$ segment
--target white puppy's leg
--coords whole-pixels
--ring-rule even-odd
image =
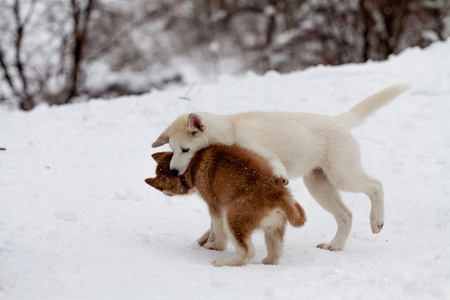
[[[310,193],[322,207],[333,215],[337,223],[338,228],[335,236],[330,243],[319,244],[317,247],[333,251],[338,251],[343,248],[351,230],[352,222],[352,215],[350,211],[341,200],[338,190],[331,184],[323,170],[319,168],[317,168],[304,177],[304,182]]]
[[[370,221],[372,232],[375,234],[380,232],[384,225],[384,196],[382,184],[377,180],[370,177],[363,170],[358,151],[348,151],[346,156],[336,160],[331,166],[326,167],[330,169],[325,171],[329,177],[329,181],[340,190],[356,193],[365,193],[370,198],[371,204]],[[350,155],[355,154],[353,157]]]
[[[368,197],[370,198],[372,206],[371,208],[370,219],[372,231],[374,234],[379,233],[382,229],[384,225],[384,194],[381,182],[375,179],[369,178],[367,184],[365,192]]]
[[[208,249],[221,251],[226,249],[228,240],[227,237],[226,233],[223,227],[222,217],[211,216],[211,220],[212,220],[211,225],[210,235],[208,239],[204,244],[203,246]]]
[[[273,156],[268,158],[268,161],[272,168],[274,172],[274,176],[283,183],[287,185],[289,182],[286,169],[279,159],[276,155]]]
[[[289,182],[286,168],[284,166],[277,155],[273,152],[264,147],[250,141],[246,141],[239,144],[240,146],[249,150],[257,154],[268,161],[272,168],[274,173],[274,176],[282,182],[288,184]]]
[[[384,224],[384,197],[382,185],[379,181],[368,176],[365,172],[362,165],[359,148],[357,142],[350,134],[341,136],[339,141],[334,143],[329,149],[328,164],[324,169],[325,173],[329,176],[329,181],[336,187],[341,190],[356,193],[364,193],[370,198],[371,204],[370,223],[373,234],[379,233],[382,229]]]
[[[330,180],[337,183],[334,184],[342,190],[350,192],[359,193],[361,192],[366,194],[369,198],[371,202],[370,221],[372,232],[375,234],[379,233],[383,228],[384,224],[384,196],[382,184],[377,180],[366,175],[362,169],[352,168],[347,171],[352,176],[346,176],[345,174],[337,173],[336,172]]]

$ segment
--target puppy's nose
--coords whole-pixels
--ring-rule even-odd
[[[178,176],[178,172],[179,173],[177,169],[171,169],[170,171],[172,175],[177,176]]]

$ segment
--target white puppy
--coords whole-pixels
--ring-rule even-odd
[[[236,144],[253,152],[268,160],[274,171],[274,175],[287,183],[287,178],[294,178],[304,176],[305,185],[318,203],[335,217],[338,227],[336,235],[331,242],[317,245],[319,248],[331,250],[342,250],[351,230],[352,214],[342,201],[338,190],[365,194],[370,198],[371,204],[370,223],[373,234],[380,232],[384,224],[384,211],[383,188],[379,181],[370,177],[364,172],[361,161],[359,145],[350,132],[352,128],[360,125],[367,117],[408,89],[409,86],[399,85],[390,87],[367,98],[345,113],[335,117],[304,113],[282,112],[251,112],[225,116],[202,112],[181,115],[164,131],[151,146],[156,147],[169,143],[174,153],[170,166],[172,173],[179,176],[185,172],[191,159],[197,151],[212,144],[221,143],[230,145]]]

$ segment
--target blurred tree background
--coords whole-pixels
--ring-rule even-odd
[[[39,103],[62,104],[100,97],[105,98],[133,94],[140,94],[184,81],[186,70],[191,69],[207,78],[214,78],[223,73],[242,73],[250,70],[260,74],[273,70],[284,73],[320,64],[335,65],[387,59],[390,54],[396,54],[409,47],[426,47],[436,41],[442,41],[450,36],[450,1],[444,0],[189,0],[0,0],[0,103],[29,110]]]

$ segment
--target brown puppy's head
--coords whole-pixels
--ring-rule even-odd
[[[159,152],[152,155],[152,156],[157,163],[156,174],[156,178],[149,178],[145,179],[146,183],[160,191],[169,196],[177,195],[181,195],[188,194],[190,190],[182,184],[180,177],[172,174],[170,170],[170,163],[173,153],[171,152]]]

